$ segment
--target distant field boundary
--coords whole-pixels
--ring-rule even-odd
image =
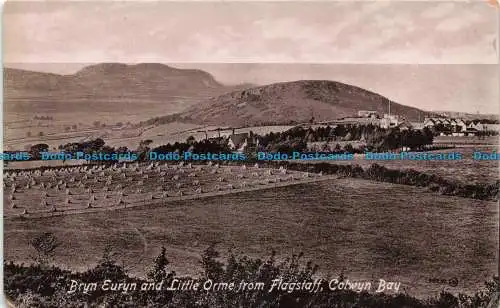
[[[375,163],[368,168],[364,169],[358,165],[339,165],[326,162],[318,163],[299,163],[287,161],[281,161],[279,162],[267,162],[263,166],[276,168],[282,166],[291,170],[316,173],[336,174],[356,178],[361,178],[369,180],[420,187],[426,187],[431,191],[440,193],[444,195],[483,200],[491,200],[495,201],[499,199],[500,180],[490,184],[469,184],[456,181],[452,181],[436,175],[418,171],[411,169],[406,170],[390,169]]]

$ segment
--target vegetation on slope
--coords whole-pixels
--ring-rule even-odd
[[[124,268],[116,263],[109,250],[105,250],[102,258],[96,266],[84,272],[73,272],[43,263],[31,265],[4,263],[4,282],[6,295],[20,307],[193,307],[282,307],[286,308],[303,307],[355,307],[360,308],[383,307],[423,307],[444,308],[493,307],[498,295],[499,279],[495,276],[492,281],[486,283],[486,288],[473,295],[460,294],[456,295],[442,291],[439,297],[422,300],[403,293],[392,294],[368,292],[364,290],[360,292],[351,289],[333,290],[328,287],[328,283],[331,278],[323,277],[317,293],[301,290],[270,290],[273,279],[281,279],[290,282],[314,282],[317,277],[318,267],[311,262],[304,261],[302,255],[295,255],[282,261],[277,261],[274,252],[265,260],[251,258],[230,253],[225,262],[221,262],[219,253],[213,245],[206,249],[201,257],[202,272],[199,277],[180,277],[170,270],[166,251],[164,247],[151,265],[145,278],[130,277]],[[206,281],[234,283],[238,285],[240,281],[251,282],[263,282],[265,287],[257,290],[217,290],[206,291],[201,287],[197,290],[172,291],[168,289],[174,279],[184,282],[192,281],[202,286]],[[103,290],[101,286],[106,279],[114,283],[134,283],[139,287],[116,291]],[[72,280],[82,283],[98,283],[98,287],[85,292],[81,289],[70,293]],[[145,291],[140,289],[143,284],[155,287]],[[336,279],[340,281],[348,281],[341,273]],[[49,233],[41,236],[51,236]]]

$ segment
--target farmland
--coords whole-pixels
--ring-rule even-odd
[[[130,118],[123,118],[122,125],[118,127],[116,123],[120,118],[112,120],[113,114],[108,114],[97,118],[100,124],[105,124],[105,127],[95,127],[90,120],[85,120],[85,114],[64,115],[65,120],[41,121],[35,121],[29,118],[9,116],[4,126],[5,135],[4,144],[4,150],[24,150],[37,143],[47,143],[50,149],[57,149],[58,145],[98,138],[104,138],[109,146],[118,147],[124,146],[134,150],[142,140],[151,140],[151,146],[160,146],[168,143],[185,142],[188,137],[193,136],[196,140],[200,140],[217,136],[219,126],[210,126],[179,122],[174,122],[163,124],[131,126],[130,122],[127,126],[125,121],[129,122]],[[277,126],[263,126],[247,127],[236,129],[235,133],[253,132],[257,134],[264,135],[270,132],[281,132],[289,129],[294,126],[275,125]],[[65,128],[70,127],[76,123],[77,129],[66,131]],[[224,130],[221,134],[231,135],[232,130]],[[44,136],[38,136],[41,131]]]
[[[436,151],[441,153],[458,152],[462,153],[462,160],[457,161],[449,160],[434,161],[416,160],[366,160],[363,155],[355,155],[354,161],[334,161],[335,164],[357,164],[364,168],[366,168],[375,163],[393,169],[397,169],[404,170],[411,169],[437,175],[453,181],[457,181],[465,183],[492,183],[498,180],[498,169],[499,165],[498,161],[492,160],[483,160],[481,161],[472,159],[472,152],[476,151],[492,152],[498,148],[491,146],[479,146],[474,148],[470,147],[459,147],[451,149]]]
[[[249,168],[245,166],[235,167],[208,164],[195,166],[182,162],[172,165],[153,162],[147,164],[116,164],[111,167],[99,166],[80,166],[43,171],[37,170],[11,171],[4,173],[4,188],[7,192],[4,196],[4,217],[39,217],[98,210],[110,210],[154,203],[161,203],[188,198],[197,198],[204,197],[208,194],[257,189],[267,185],[291,184],[309,178],[322,178],[320,175],[301,172],[292,172],[285,170],[260,169],[258,165]]]
[[[88,139],[103,138],[108,141],[109,145],[120,147],[125,146],[129,148],[136,148],[141,140],[151,139],[153,143],[159,145],[177,141],[185,141],[189,135],[182,134],[183,131],[202,127],[198,125],[177,122],[149,127],[140,127],[122,126],[118,127],[113,123],[105,122],[105,118],[99,123],[103,123],[109,124],[105,127],[95,127],[92,122],[81,123],[82,117],[71,120],[65,121],[42,121],[48,123],[38,123],[30,119],[25,118],[21,119],[14,123],[6,123],[4,127],[5,131],[5,137],[4,144],[5,150],[23,150],[34,144],[41,143],[47,143],[51,149],[57,149],[58,145],[74,142],[81,142]],[[66,127],[69,127],[73,124],[77,124],[77,130],[64,131]],[[43,132],[43,136],[38,136],[39,132]],[[32,135],[27,136],[28,133]]]
[[[271,249],[275,249],[280,257],[302,251],[319,266],[324,275],[338,275],[342,270],[350,279],[391,279],[401,281],[405,291],[416,296],[437,295],[443,288],[452,291],[475,291],[497,271],[498,253],[498,210],[497,203],[443,196],[412,187],[354,179],[338,179],[307,184],[225,195],[218,195],[202,199],[173,201],[164,206],[118,210],[106,213],[92,213],[33,219],[9,219],[5,221],[5,259],[29,262],[29,239],[39,232],[52,232],[63,241],[54,261],[64,268],[85,269],[95,264],[106,246],[111,246],[119,257],[118,261],[132,274],[142,276],[145,265],[150,263],[161,245],[165,245],[173,268],[180,274],[197,275],[200,252],[210,243],[217,242],[220,251],[233,250],[253,256],[265,257]],[[456,277],[460,284],[455,288],[445,285],[428,283],[431,278],[451,279]]]

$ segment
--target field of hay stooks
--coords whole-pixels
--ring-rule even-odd
[[[206,196],[261,189],[270,187],[304,183],[330,178],[321,174],[313,174],[283,169],[262,168],[258,165],[250,166],[222,166],[210,162],[204,165],[194,165],[182,162],[175,164],[152,162],[148,163],[131,163],[115,164],[111,166],[97,165],[76,166],[47,169],[13,170],[4,173],[4,218],[19,217],[31,218],[116,209],[188,199],[199,198]]]

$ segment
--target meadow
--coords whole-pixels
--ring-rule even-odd
[[[432,161],[418,160],[366,160],[362,154],[356,154],[353,161],[332,161],[336,164],[357,164],[366,169],[375,163],[393,169],[406,170],[411,169],[437,175],[453,181],[457,181],[470,184],[475,183],[492,183],[498,180],[499,162],[494,160],[473,160],[472,155],[474,151],[478,151],[491,152],[497,150],[497,147],[491,146],[479,146],[475,147],[458,147],[451,149],[433,151],[432,153],[444,153],[457,152],[462,153],[462,160],[457,161],[449,160],[436,160]]]
[[[394,280],[401,281],[404,292],[417,296],[435,296],[442,290],[472,292],[482,287],[483,282],[498,274],[498,208],[497,203],[438,195],[413,187],[348,178],[336,180],[191,200],[170,202],[161,207],[124,209],[106,213],[93,213],[34,219],[9,219],[4,222],[5,261],[30,262],[29,240],[40,232],[53,232],[62,242],[55,256],[55,263],[64,268],[83,270],[95,265],[101,256],[105,247],[111,247],[120,263],[133,275],[141,276],[162,245],[167,246],[167,255],[174,269],[180,274],[198,275],[199,271],[200,254],[210,243],[216,243],[219,251],[224,252],[229,250],[257,257],[265,257],[274,248],[280,257],[302,252],[319,266],[321,274],[337,276],[342,271],[349,279]],[[458,287],[428,281],[434,279],[458,279]]]
[[[99,165],[70,166],[45,170],[10,170],[4,173],[3,181],[4,191],[4,218],[19,217],[27,218],[71,214],[99,210],[115,210],[120,208],[141,206],[189,198],[199,198],[216,194],[261,189],[267,186],[280,186],[333,178],[318,174],[310,174],[306,172],[290,171],[282,168],[278,170],[262,168],[257,164],[252,167],[242,166],[220,166],[211,162],[205,165],[193,165],[182,162],[169,164],[157,162],[151,162],[146,164],[132,163],[115,164],[111,166]]]

